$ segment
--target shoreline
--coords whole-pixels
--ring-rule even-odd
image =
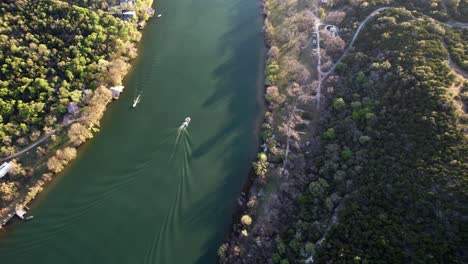
[[[289,183],[287,178],[291,177],[290,181],[301,181],[310,177],[304,169],[305,175],[294,175],[296,169],[303,169],[294,162],[305,160],[311,163],[311,170],[317,170],[314,160],[319,155],[318,151],[321,140],[318,132],[321,117],[314,117],[306,128],[310,133],[299,140],[291,139],[302,146],[298,147],[292,146],[291,157],[283,159],[284,163],[283,170],[279,171],[279,185],[283,185],[268,195],[276,197],[266,197],[258,194],[258,188],[267,189],[267,183],[259,184],[259,175],[255,173],[255,167],[251,168],[247,179],[237,200],[237,205],[232,217],[233,223],[218,250],[218,263],[262,263],[272,259],[277,236],[281,226],[281,220],[274,218],[275,213],[268,213],[269,210],[278,210],[282,212],[275,215],[279,218],[287,218],[291,208],[280,204],[293,201],[298,194],[294,193],[294,183]],[[268,0],[261,1],[266,8],[263,12],[264,20],[264,30],[267,30],[269,19],[274,19],[274,15],[269,15]],[[360,30],[373,15],[391,7],[380,7],[372,12],[360,25],[359,29],[353,34],[359,34]],[[278,168],[278,164],[272,165],[270,162],[266,178],[268,182],[274,180],[274,170]],[[337,214],[342,208],[342,203],[334,208],[332,217],[333,221],[329,223],[327,231],[337,220]],[[275,114],[276,110],[268,98],[269,94],[267,90],[264,95],[267,99],[268,114]],[[348,50],[352,47],[357,35],[354,35],[353,40],[348,42],[343,54],[334,66],[340,62],[342,57],[346,56]],[[326,76],[322,77],[319,69],[318,73],[319,79],[324,81],[333,73],[334,67],[326,72]],[[273,130],[277,131],[279,125],[269,121],[269,117],[265,115],[265,123],[271,125]],[[319,115],[323,113],[328,114],[329,110],[320,107],[315,113]],[[450,23],[445,23],[423,14],[440,24],[451,27]],[[304,257],[305,263],[310,263],[314,255],[309,253],[308,258]],[[329,104],[328,92],[321,98]],[[269,40],[266,34],[265,45],[269,48],[275,45],[268,45]],[[265,84],[265,88],[277,85],[275,83],[271,85]],[[327,233],[318,241],[319,245]],[[265,140],[261,139],[261,143],[268,144]],[[266,56],[266,60],[270,59],[270,53]],[[273,262],[278,263],[278,255]],[[266,64],[264,73],[269,70]],[[269,199],[273,205],[268,207]],[[270,150],[266,155],[270,158]],[[253,206],[248,205],[253,200]],[[282,206],[275,208],[274,204]],[[298,205],[291,203],[292,207]],[[322,7],[317,6],[317,11]],[[280,71],[285,69],[280,66]],[[279,83],[278,88],[283,84]],[[306,141],[306,144],[302,145]]]
[[[248,172],[241,189],[235,200],[235,204],[231,216],[231,221],[226,230],[222,242],[218,248],[217,255],[217,263],[230,263],[224,261],[234,256],[238,256],[237,245],[243,244],[240,241],[242,237],[242,216],[247,214],[249,207],[248,203],[254,194],[255,190],[262,186],[259,182],[259,177],[256,173],[253,164],[257,159],[255,156],[250,163]],[[262,144],[266,144],[266,140],[262,139],[262,134],[265,130],[265,124],[274,125],[267,120],[266,113],[271,111],[271,106],[266,98],[268,85],[266,82],[266,77],[267,63],[270,58],[268,52],[271,47],[267,40],[265,29],[265,22],[268,17],[265,5],[267,0],[258,0],[258,6],[259,10],[258,19],[261,20],[262,29],[261,33],[263,38],[261,61],[258,63],[261,68],[261,74],[257,85],[258,97],[257,101],[261,102],[261,114],[257,123],[255,132],[257,136],[256,141],[257,146],[256,151],[256,156],[263,152]],[[220,256],[225,253],[225,256]]]
[[[264,40],[265,36],[263,28],[265,15],[263,12],[263,0],[258,0],[258,22],[262,27],[260,34],[262,35],[263,41],[260,53],[262,54],[258,63],[258,67],[260,68],[261,75],[259,75],[256,85],[257,93],[257,101],[259,105],[259,110],[260,114],[255,122],[255,128],[253,132],[255,135],[255,145],[257,146],[248,167],[248,171],[243,183],[242,183],[240,191],[236,197],[231,214],[231,219],[229,224],[224,232],[224,235],[222,241],[228,241],[231,234],[233,225],[239,222],[240,217],[245,210],[242,205],[239,204],[239,201],[248,194],[252,186],[255,182],[256,175],[252,167],[251,163],[255,161],[255,155],[262,151],[260,144],[261,140],[260,135],[262,131],[262,127],[264,120],[266,111],[268,110],[268,105],[265,96],[266,87],[265,82],[265,69],[267,58],[267,52],[269,47]]]
[[[32,175],[42,174],[43,175],[37,176],[24,186],[24,190],[21,190],[19,196],[7,206],[0,209],[0,239],[5,237],[7,232],[5,228],[12,219],[15,218],[17,210],[25,208],[31,210],[27,207],[33,202],[38,200],[37,196],[57,183],[58,178],[63,177],[70,168],[71,168],[78,158],[77,154],[64,164],[64,168],[57,172],[52,172],[47,169],[45,173],[41,172],[33,171]],[[56,125],[63,125],[52,133],[46,134],[40,139],[24,149],[10,157],[3,158],[2,161],[11,161],[19,158],[30,151],[42,146],[48,146],[56,142],[51,141],[51,137],[56,136],[61,133],[66,133],[56,140],[68,138],[67,134],[72,124],[82,124],[83,115],[79,112],[79,118],[68,124],[64,125],[60,123]],[[132,23],[135,28],[140,34],[139,39],[134,42],[132,47],[138,52],[135,58],[128,57],[128,67],[121,74],[121,83],[125,82],[129,74],[131,74],[133,67],[137,61],[141,50],[141,39],[145,28],[139,28],[140,21],[146,22],[155,16],[149,16],[148,18],[140,20],[136,22],[122,22],[125,23]],[[58,147],[51,148],[48,154],[34,161],[34,165],[42,166],[46,164],[48,159],[55,157],[55,149],[62,150],[74,146],[69,139]],[[92,134],[99,133],[99,128],[96,133],[92,130],[100,127],[100,123],[107,117],[108,119],[110,114],[104,115],[113,101],[112,99],[102,105],[103,109],[100,117],[89,127]],[[94,136],[89,136],[79,146],[75,146],[77,151],[81,152],[90,144],[87,144]],[[94,90],[91,96],[95,94],[97,90],[101,88],[110,91],[110,79],[106,84],[102,84]],[[143,9],[152,8],[153,10],[154,0],[147,0]],[[88,108],[93,102],[88,102],[83,105],[83,109]],[[114,58],[108,62],[110,64],[114,63],[118,58]],[[97,10],[86,8],[94,12]],[[40,163],[45,160],[43,164]]]

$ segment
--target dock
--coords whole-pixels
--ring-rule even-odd
[[[121,93],[124,89],[124,86],[113,86],[115,87],[111,87],[110,90],[111,90],[113,99],[119,99],[119,97]]]
[[[0,223],[0,231],[15,215],[17,216],[24,221],[25,215],[27,213],[26,209],[30,209],[25,206],[23,207],[18,207],[13,210],[12,208],[9,213],[6,216]]]

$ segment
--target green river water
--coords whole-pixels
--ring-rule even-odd
[[[0,240],[0,263],[20,264],[25,263],[63,264],[104,263],[158,263],[163,264],[214,263],[217,249],[230,225],[232,212],[242,185],[246,177],[257,147],[257,128],[261,111],[260,91],[263,48],[259,0],[158,0],[156,11],[164,16],[149,21],[139,48],[140,54],[125,82],[126,89],[118,102],[111,104],[102,123],[101,132],[80,149],[80,156],[32,206],[31,214],[36,217],[32,221],[10,225],[6,233]],[[192,118],[190,125],[176,141],[177,129],[188,115]],[[137,93],[142,93],[141,103],[134,110],[130,107]]]

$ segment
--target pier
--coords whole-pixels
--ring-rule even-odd
[[[21,219],[24,220],[25,218],[25,214],[27,213],[26,209],[30,210],[29,209],[29,208],[25,206],[23,207],[10,208],[9,212],[8,212],[4,218],[0,220],[0,231],[15,215],[17,216]]]

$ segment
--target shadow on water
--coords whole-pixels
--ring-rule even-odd
[[[257,16],[261,13],[257,5],[258,13],[252,14],[248,17],[244,18],[245,14],[236,14],[242,17],[233,19],[235,21],[241,21],[232,29],[223,35],[218,52],[221,55],[227,52],[233,52],[229,59],[213,71],[213,74],[217,78],[216,89],[202,104],[202,108],[211,108],[219,102],[227,103],[232,115],[229,121],[218,133],[214,135],[208,140],[202,143],[193,153],[194,157],[199,157],[209,152],[212,146],[225,139],[227,134],[235,132],[239,132],[238,139],[245,139],[255,131],[240,131],[244,127],[252,127],[258,120],[258,114],[260,110],[260,97],[255,100],[245,100],[246,93],[252,95],[251,91],[253,83],[258,83],[257,80],[260,76],[258,64],[262,61],[261,56],[264,55],[258,51],[262,50],[261,31],[250,31],[246,32],[245,28],[251,27],[255,23],[260,23]],[[232,144],[236,144],[242,140],[234,139]],[[240,1],[236,4],[241,5],[243,1]],[[237,8],[240,12],[242,8]]]
[[[186,217],[187,226],[191,227],[195,230],[204,226],[219,225],[220,221],[226,223],[225,228],[217,230],[209,240],[202,246],[203,250],[196,262],[198,264],[213,263],[216,257],[216,252],[230,223],[231,213],[242,184],[247,176],[251,161],[254,157],[257,146],[258,127],[262,105],[261,93],[256,91],[252,92],[252,89],[262,89],[263,81],[257,80],[262,77],[260,64],[263,60],[263,36],[261,32],[262,19],[259,1],[252,4],[254,11],[246,12],[245,1],[239,0],[233,9],[232,20],[232,28],[222,36],[218,52],[220,56],[228,52],[232,55],[221,65],[214,70],[213,74],[216,78],[216,90],[202,104],[203,108],[212,108],[220,102],[228,104],[229,111],[232,116],[220,130],[194,150],[193,157],[198,158],[209,152],[213,146],[224,140],[229,136],[233,136],[229,144],[223,143],[227,147],[223,157],[218,157],[224,164],[225,181],[215,188],[214,192],[206,194],[203,198],[193,205],[191,212],[198,212]],[[240,166],[234,171],[228,163],[232,160],[236,160],[245,166]],[[228,149],[239,147],[240,142],[245,151],[232,152]],[[256,96],[256,100],[248,100],[245,96]],[[219,202],[220,198],[224,200],[221,207]]]

